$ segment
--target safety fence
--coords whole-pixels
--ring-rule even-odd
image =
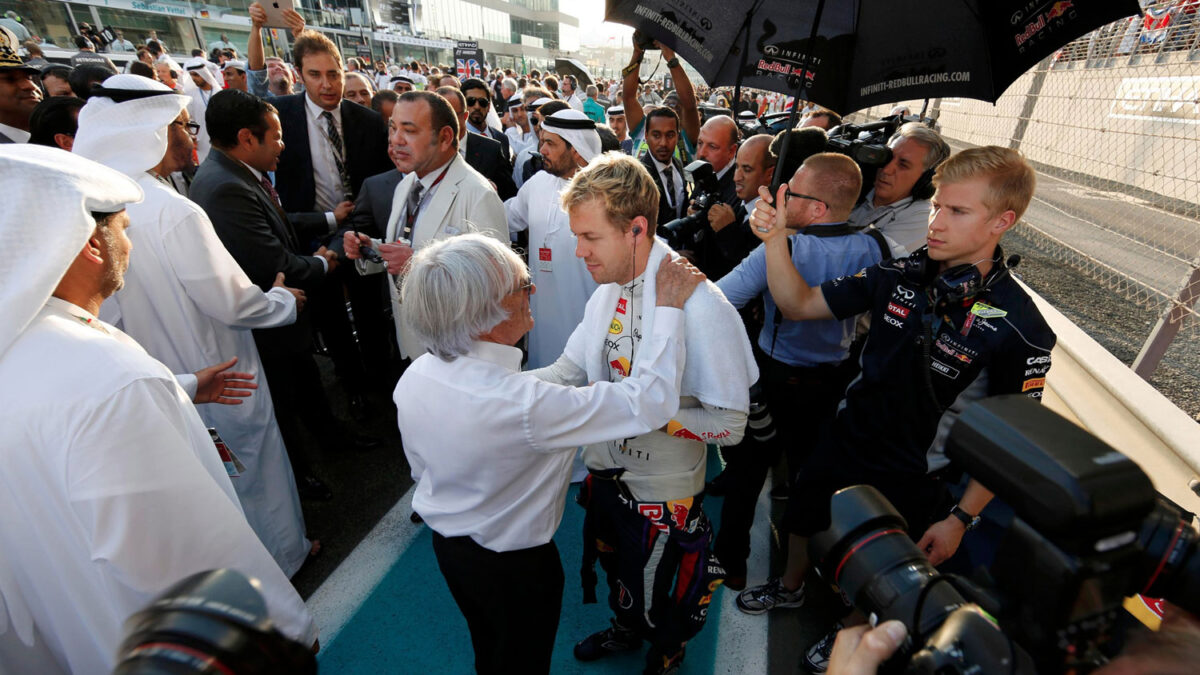
[[[1173,0],[1144,5],[1144,15],[1107,25],[1070,43],[1013,83],[995,105],[965,98],[899,102],[936,119],[941,132],[955,146],[995,144],[1018,149],[1037,166],[1041,177],[1037,194],[1024,220],[1046,252],[1079,269],[1126,300],[1153,311],[1162,318],[1147,336],[1134,370],[1148,378],[1171,343],[1193,345],[1192,353],[1200,353],[1200,217],[1200,38],[1200,0]],[[879,106],[850,115],[847,120],[860,123],[889,114],[893,106]]]

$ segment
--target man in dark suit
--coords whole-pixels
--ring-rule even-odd
[[[512,163],[504,158],[501,144],[491,138],[467,132],[467,117],[465,97],[459,89],[447,86],[438,88],[436,93],[447,99],[458,118],[459,124],[459,152],[469,165],[489,180],[493,185],[502,201],[514,197],[518,191],[512,176]]]
[[[670,108],[658,107],[647,113],[645,123],[646,127],[645,138],[649,151],[641,160],[655,182],[660,194],[658,221],[658,226],[662,226],[686,214],[686,208],[689,198],[680,160],[674,156],[679,137],[680,125],[678,116]]]
[[[486,136],[501,143],[503,155],[510,165],[514,162],[508,135],[487,125],[487,118],[492,102],[489,89],[486,83],[476,78],[470,78],[463,82],[461,89],[465,99],[467,114],[467,128],[468,132]]]
[[[722,234],[722,228],[713,222],[719,217],[719,225],[726,225],[733,221],[734,211],[743,205],[735,183],[735,161],[740,141],[740,131],[731,117],[720,115],[710,119],[700,128],[695,157],[710,164],[718,177],[716,201],[708,212],[708,227],[702,227],[695,237],[694,250],[698,267],[711,279],[716,281],[738,264],[759,242],[746,228],[735,228]],[[743,213],[739,225],[743,223],[747,214]]]
[[[305,218],[324,218],[327,227],[310,247],[335,242],[334,232],[354,207],[354,198],[366,178],[393,169],[387,154],[387,124],[378,113],[343,98],[345,72],[337,46],[322,34],[307,29],[296,36],[292,52],[306,92],[272,98],[283,128],[284,148],[275,177],[283,209],[290,214],[304,214]],[[350,398],[352,413],[365,415],[363,394],[369,384],[363,360],[387,359],[387,353],[365,347],[361,356],[355,342],[345,307],[343,287],[363,283],[359,276],[344,269],[335,271],[321,293],[309,298],[319,331],[335,365],[336,371]],[[352,293],[362,296],[367,289],[356,289]]]
[[[390,316],[391,309],[384,277],[380,275],[360,276],[347,266],[351,273],[346,275],[346,284],[353,312],[357,338],[369,362],[380,367],[384,364],[399,364],[398,349],[393,348],[394,338]],[[383,239],[393,205],[395,189],[405,175],[394,168],[363,181],[356,198],[354,209],[330,242],[329,248],[337,253],[340,259],[345,257],[344,234],[353,231],[377,239]],[[376,379],[390,388],[399,376],[399,372],[388,372],[386,377]]]
[[[282,148],[282,128],[273,105],[240,90],[226,90],[213,96],[205,113],[214,150],[196,173],[188,196],[206,211],[219,238],[252,281],[267,290],[282,271],[289,285],[303,289],[309,295],[321,292],[329,272],[337,267],[337,255],[323,246],[308,256],[304,242],[324,231],[324,223],[289,219],[266,173],[276,169]],[[346,433],[332,415],[312,353],[312,340],[309,313],[304,312],[293,325],[253,331],[281,430],[302,497],[328,499],[333,493],[312,474],[306,436],[300,430],[302,423],[326,448],[347,444],[365,448],[372,442]]]

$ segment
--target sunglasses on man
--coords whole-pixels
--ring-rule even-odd
[[[490,105],[490,99],[487,97],[476,97],[468,96],[465,97],[467,106],[470,107],[480,106],[486,108]]]

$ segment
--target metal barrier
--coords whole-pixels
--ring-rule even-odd
[[[967,99],[932,100],[926,115],[936,118],[940,129],[953,146],[997,144],[1021,150],[1042,174],[1037,194],[1024,220],[1051,255],[1078,268],[1129,301],[1154,309],[1162,317],[1147,337],[1133,368],[1148,378],[1173,340],[1184,341],[1200,352],[1200,314],[1195,305],[1200,295],[1200,187],[1196,169],[1200,152],[1200,0],[1169,0],[1151,5],[1142,16],[1116,22],[1077,39],[1018,79],[995,105]],[[890,106],[878,106],[849,116],[854,123],[875,119],[890,113]],[[907,101],[913,113],[922,109],[923,101]]]

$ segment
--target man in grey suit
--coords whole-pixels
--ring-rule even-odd
[[[431,241],[470,231],[479,232],[508,243],[508,230],[503,204],[486,179],[459,156],[459,118],[444,97],[427,91],[411,91],[401,96],[389,121],[390,156],[404,177],[396,186],[383,237],[375,238],[354,232],[344,233],[345,258],[355,261],[359,273],[365,275],[386,272],[401,356],[410,360],[424,352],[402,316],[397,282],[414,250]],[[365,260],[359,251],[363,244],[375,248],[384,261],[380,263]]]
[[[251,280],[267,291],[278,272],[283,272],[289,284],[310,294],[320,291],[328,273],[337,265],[338,255],[322,246],[313,256],[303,253],[303,243],[328,226],[324,221],[289,220],[267,173],[275,169],[283,148],[281,124],[273,105],[241,90],[225,90],[211,97],[205,115],[213,150],[197,172],[188,196],[205,210],[219,238]],[[311,317],[303,311],[293,325],[254,330],[254,337],[275,403],[275,411],[302,498],[329,499],[333,492],[312,474],[308,454],[309,439],[301,430],[302,425],[325,448],[348,446],[365,449],[379,443],[348,432],[333,416],[312,353]]]

